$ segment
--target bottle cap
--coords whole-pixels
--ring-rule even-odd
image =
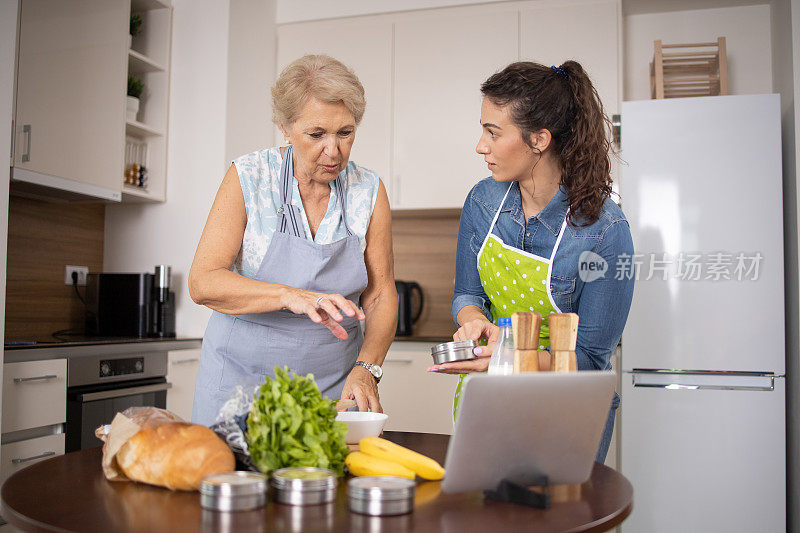
[[[512,326],[512,322],[510,317],[500,317],[498,320],[498,326],[501,327],[508,327]]]

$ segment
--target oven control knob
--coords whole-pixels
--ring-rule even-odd
[[[135,363],[135,370],[137,373],[142,372],[143,368],[143,362],[139,360],[138,359]]]
[[[110,367],[108,363],[102,363],[100,367],[100,370],[101,376],[109,376],[111,372],[111,371]]]

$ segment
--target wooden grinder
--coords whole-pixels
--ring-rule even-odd
[[[538,312],[512,313],[515,347],[514,358],[514,373],[541,371],[570,372],[577,371],[575,350],[577,341],[577,333],[579,318],[576,313],[550,314],[548,318],[551,351],[538,350],[542,317]],[[555,502],[577,501],[581,498],[581,484],[563,484],[550,486],[551,500]],[[541,491],[540,487],[531,487],[532,490]]]

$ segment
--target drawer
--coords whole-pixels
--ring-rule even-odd
[[[5,433],[49,425],[63,423],[66,419],[66,359],[37,361],[3,364],[2,421],[1,432]]]
[[[0,484],[17,471],[36,463],[55,456],[64,454],[65,435],[61,433],[7,444],[0,446],[0,459],[2,463],[0,467]]]
[[[173,385],[167,392],[166,408],[187,421],[191,420],[196,378],[199,367],[201,353],[200,349],[172,351],[168,354],[169,361],[167,381]]]
[[[425,369],[433,363],[430,354],[431,343],[393,342],[382,367],[385,371],[379,386],[380,401],[384,411],[389,415],[385,430],[452,434],[453,427],[452,412],[454,393],[459,378],[454,375],[427,373]]]

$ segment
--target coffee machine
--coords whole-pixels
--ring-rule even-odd
[[[86,298],[86,334],[90,336],[133,337],[175,337],[175,294],[170,290],[170,280],[171,268],[167,265],[157,265],[154,273],[91,273],[87,275]]]

